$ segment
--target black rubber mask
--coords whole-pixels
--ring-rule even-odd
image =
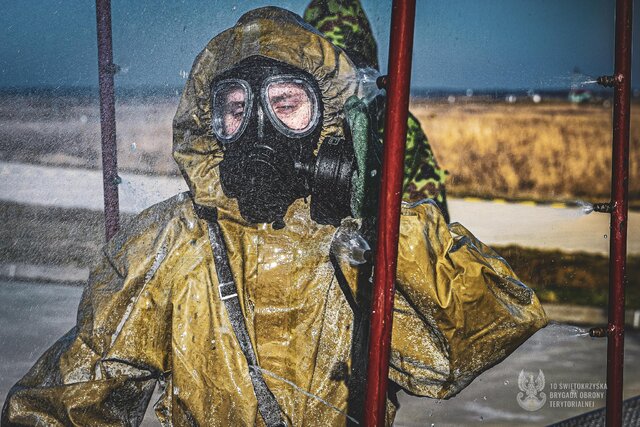
[[[264,57],[253,57],[240,62],[237,66],[217,77],[212,85],[212,127],[216,136],[223,144],[224,158],[220,165],[222,188],[226,195],[237,199],[241,215],[248,221],[254,223],[272,223],[276,229],[284,226],[283,219],[288,207],[297,199],[310,195],[311,189],[308,171],[314,168],[315,159],[313,153],[320,137],[323,109],[319,88],[314,78],[301,70]]]

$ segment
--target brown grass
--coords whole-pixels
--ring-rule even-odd
[[[538,297],[543,303],[557,303],[606,307],[608,301],[609,271],[609,260],[607,256],[582,252],[566,253],[555,250],[540,250],[511,245],[493,248],[506,259],[522,281],[535,290]],[[627,259],[627,267],[626,306],[630,308],[640,308],[640,256],[630,255]]]
[[[450,105],[443,103],[414,103],[411,108],[421,122],[430,140],[440,164],[450,172],[447,188],[451,196],[473,196],[495,198],[547,200],[572,200],[578,198],[591,200],[608,199],[610,191],[612,123],[611,108],[600,105],[574,105],[556,102],[544,104],[467,103]],[[630,197],[640,199],[640,108],[634,108],[632,113],[630,167]]]
[[[451,172],[446,186],[451,196],[473,196],[494,198],[549,200],[565,200],[586,199],[590,201],[606,200],[609,196],[611,145],[611,109],[600,104],[574,105],[564,102],[510,104],[472,100],[470,102],[451,104],[441,102],[413,103],[412,110],[421,122],[434,148],[439,163]],[[87,101],[71,96],[50,97],[0,96],[0,160],[94,168],[101,168],[98,100]],[[154,174],[179,174],[171,155],[172,120],[178,101],[176,97],[151,99],[144,102],[129,100],[117,103],[117,125],[119,169]],[[639,106],[632,110],[630,165],[630,197],[640,204],[640,111]]]

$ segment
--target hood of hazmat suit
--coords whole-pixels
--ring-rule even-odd
[[[344,219],[340,228],[312,221],[306,198],[297,199],[287,208],[282,229],[245,220],[236,199],[226,196],[221,184],[219,165],[225,153],[211,130],[211,86],[215,78],[249,57],[259,56],[278,61],[311,74],[321,92],[323,111],[319,143],[344,131],[342,108],[350,96],[358,93],[357,71],[347,55],[295,15],[278,8],[262,8],[244,15],[235,26],[214,37],[196,59],[174,119],[174,155],[191,190],[146,209],[105,245],[103,259],[93,270],[79,306],[77,325],[49,349],[22,380],[11,389],[2,412],[2,425],[138,425],[158,383],[163,396],[154,405],[162,425],[189,426],[264,425],[250,372],[258,372],[277,401],[283,420],[289,425],[347,425],[361,420],[367,344],[367,302],[370,296],[371,263],[354,263],[346,256],[332,256],[332,242],[340,232],[354,226],[356,220]],[[423,397],[446,398],[455,395],[483,371],[502,360],[548,321],[534,293],[519,281],[506,262],[457,223],[448,227],[438,209],[431,202],[403,206],[401,224],[389,379],[392,386]],[[249,366],[225,306],[212,249],[211,220],[219,226],[251,346],[255,352],[255,364]],[[390,393],[386,423],[392,423],[396,406]]]

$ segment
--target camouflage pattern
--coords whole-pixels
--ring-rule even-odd
[[[304,20],[324,34],[334,45],[343,49],[359,68],[371,67],[378,70],[377,46],[369,22],[363,9],[358,0],[312,0],[304,13]]]
[[[304,20],[320,31],[335,45],[343,49],[358,67],[370,67],[378,70],[377,45],[367,17],[361,5],[359,0],[312,0],[304,12]],[[422,129],[418,120],[410,113],[408,123],[403,190],[403,199],[407,201],[416,201],[428,198],[435,200],[442,211],[448,223],[449,217],[446,199],[445,180],[449,172],[439,167],[426,135]],[[380,134],[383,135],[383,128],[380,128]]]
[[[446,200],[445,181],[449,171],[439,167],[427,137],[416,117],[410,113],[408,118],[408,122],[404,169],[403,192],[403,200],[416,201],[426,198],[430,198],[437,202],[448,224],[450,219]]]

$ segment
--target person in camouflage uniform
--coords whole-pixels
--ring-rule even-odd
[[[370,68],[379,69],[377,53],[377,45],[369,22],[359,0],[312,0],[306,9],[303,16],[305,21],[320,31],[335,45],[343,49],[359,68]],[[446,200],[445,179],[449,172],[439,167],[431,147],[419,121],[410,113],[409,115],[404,165],[403,200],[410,201],[416,201],[427,198],[433,199],[440,208],[447,222],[449,222],[449,214]],[[384,130],[382,121],[380,129],[380,135]]]

